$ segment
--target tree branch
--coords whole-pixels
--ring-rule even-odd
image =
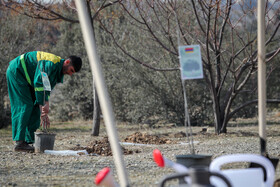
[[[150,65],[138,59],[133,56],[120,45],[119,44],[116,40],[116,39],[111,31],[109,31],[101,21],[99,21],[103,29],[111,36],[113,40],[115,45],[125,54],[136,62],[149,69],[156,71],[178,71],[181,69],[179,68],[157,68]]]
[[[258,99],[254,99],[256,100],[249,101],[240,106],[235,109],[228,115],[228,119],[232,118],[235,113],[236,113],[247,106],[251,105],[252,104],[258,103]],[[278,104],[280,103],[280,99],[267,99],[266,102],[269,103],[273,103]]]

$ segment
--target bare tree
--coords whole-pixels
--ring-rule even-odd
[[[256,87],[249,84],[255,76],[257,69],[257,47],[256,40],[257,36],[256,23],[256,1],[244,0],[197,0],[183,1],[169,0],[165,1],[159,0],[148,0],[144,1],[134,0],[123,0],[118,3],[123,8],[118,14],[126,18],[130,25],[140,32],[143,39],[137,41],[142,48],[138,48],[138,53],[128,47],[128,43],[132,42],[135,33],[129,29],[124,33],[124,37],[120,37],[119,31],[115,28],[113,24],[106,24],[115,20],[111,17],[110,21],[102,19],[105,17],[99,17],[100,23],[113,39],[114,43],[121,51],[135,62],[155,71],[179,71],[179,60],[170,62],[169,67],[162,67],[162,61],[165,55],[170,55],[179,58],[178,49],[178,45],[182,45],[199,44],[202,48],[203,58],[204,76],[212,99],[216,133],[226,133],[226,128],[229,121],[238,111],[251,104],[257,103],[257,99],[246,100],[248,102],[238,102],[238,97],[245,93],[252,98],[256,93]],[[266,1],[266,46],[267,50],[266,61],[268,63],[274,59],[280,52],[279,39],[280,41],[279,30],[280,25],[279,16],[279,4]],[[268,99],[267,102],[280,103],[280,99]],[[161,50],[161,53],[152,53],[156,49]]]

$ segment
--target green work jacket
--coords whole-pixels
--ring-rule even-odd
[[[28,52],[23,55],[25,56],[20,56],[10,62],[10,66],[14,66],[12,68],[16,74],[22,74],[25,78],[25,79],[32,88],[34,88],[35,94],[36,99],[34,104],[44,105],[44,95],[45,97],[45,101],[49,101],[50,91],[45,91],[44,94],[44,89],[42,81],[42,76],[41,71],[47,73],[50,83],[52,90],[57,83],[63,83],[63,79],[64,75],[63,76],[62,70],[63,64],[65,60],[58,56],[49,53],[38,51],[34,51],[32,52]],[[20,59],[23,58],[24,60]]]

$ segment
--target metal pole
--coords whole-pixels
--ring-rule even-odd
[[[75,0],[76,5],[81,26],[85,44],[92,71],[92,74],[94,78],[97,91],[99,98],[100,104],[103,114],[107,132],[112,150],[115,163],[121,187],[125,187],[129,186],[128,179],[123,159],[123,154],[120,147],[116,129],[115,126],[115,121],[113,112],[107,89],[105,85],[105,82],[95,44],[94,35],[89,16],[85,0]]]
[[[188,110],[187,98],[186,93],[185,82],[183,78],[181,76],[182,88],[183,88],[184,104],[185,115],[184,124],[186,128],[186,133],[187,141],[188,141],[191,154],[195,154],[195,151],[193,141],[193,137],[192,130],[191,126],[189,113]],[[173,9],[169,9],[174,13],[176,21],[176,26],[177,38],[178,48],[179,50],[180,42],[180,34],[178,20],[177,14]],[[181,58],[180,56],[179,58]],[[189,132],[191,133],[188,133]]]
[[[193,141],[193,137],[191,125],[190,120],[190,116],[189,116],[187,100],[186,93],[185,83],[183,79],[182,80],[183,91],[184,97],[184,101],[185,117],[184,124],[186,128],[186,134],[189,145],[190,150],[193,155],[195,154],[195,151]]]
[[[257,12],[258,20],[258,70],[258,105],[259,125],[259,132],[261,149],[261,153],[262,155],[266,155],[266,73],[265,52],[265,30],[264,32],[265,24],[265,5],[264,0],[258,0],[258,9],[257,7],[258,13]]]

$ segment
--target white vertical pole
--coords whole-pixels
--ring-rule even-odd
[[[266,73],[265,52],[265,29],[264,31],[265,25],[265,1],[263,0],[258,0],[257,17],[258,15],[258,33],[257,37],[258,43],[258,105],[259,125],[259,132],[261,148],[261,154],[264,155],[266,154]]]
[[[96,47],[94,37],[93,29],[91,26],[91,22],[87,10],[87,6],[84,0],[75,0],[76,5],[78,12],[79,19],[81,27],[88,56],[90,63],[92,74],[94,78],[97,91],[99,98],[100,104],[103,114],[107,132],[112,150],[115,163],[121,187],[125,187],[129,186],[128,179],[123,159],[123,154],[120,147],[116,129],[115,126],[115,122],[114,115],[112,110],[111,103],[109,98],[107,89],[105,85],[105,82]]]
[[[193,140],[193,135],[191,126],[189,113],[188,110],[187,98],[186,94],[185,81],[181,78],[183,90],[184,98],[184,103],[185,115],[184,124],[186,128],[186,134],[189,145],[190,151],[193,156],[195,154],[195,150]]]

